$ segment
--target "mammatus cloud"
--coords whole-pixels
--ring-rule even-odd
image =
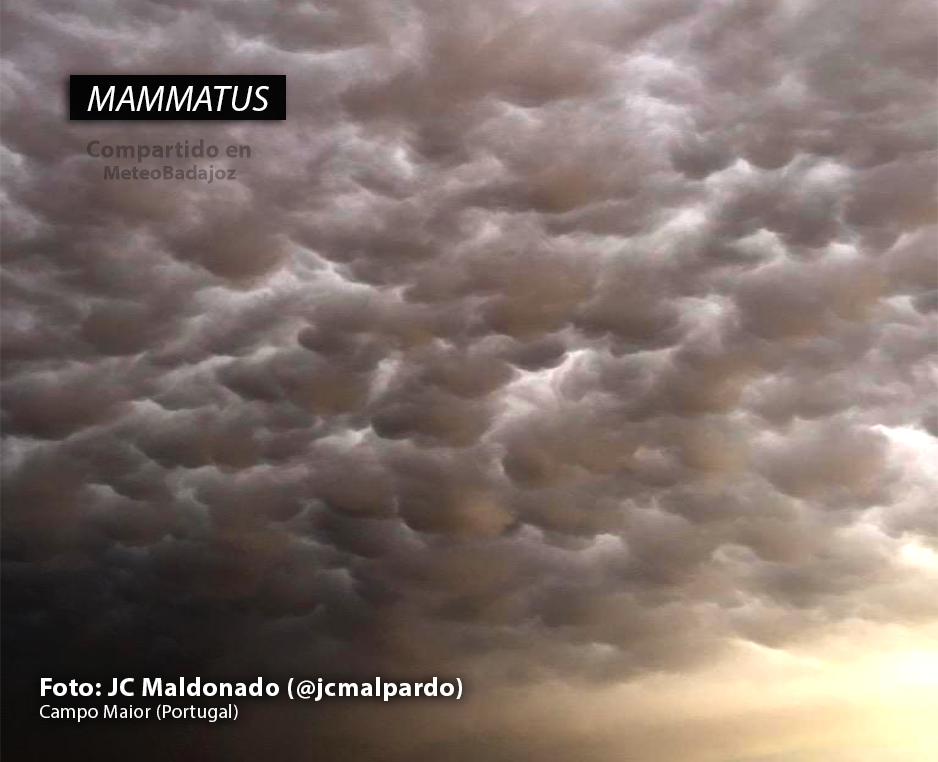
[[[935,13],[928,2],[665,2],[240,4],[12,2],[3,9],[3,423],[4,633],[16,678],[61,669],[193,670],[193,674],[461,674],[474,688],[466,704],[389,710],[344,706],[313,732],[285,708],[259,709],[256,720],[212,737],[220,750],[244,759],[268,747],[271,725],[283,726],[284,759],[318,747],[356,759],[659,759],[782,762],[924,759],[925,698],[902,675],[934,668],[938,424],[936,420]],[[287,73],[288,121],[265,123],[68,123],[61,90],[67,73]],[[235,183],[107,182],[86,144],[165,144],[183,140],[252,146]],[[907,714],[884,713],[874,694],[886,680],[883,696],[907,696]],[[874,715],[883,721],[852,746],[844,727]],[[812,712],[828,719],[829,733],[810,730]],[[721,717],[741,741],[718,740]]]

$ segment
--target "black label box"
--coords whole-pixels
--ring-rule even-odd
[[[286,120],[286,75],[70,75],[69,80],[69,120]]]

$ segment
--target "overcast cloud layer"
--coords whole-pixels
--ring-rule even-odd
[[[646,736],[640,707],[663,700],[654,680],[687,687],[702,673],[698,704],[746,673],[746,652],[791,657],[802,648],[927,649],[938,613],[936,422],[935,9],[926,0],[553,2],[324,0],[315,4],[8,1],[3,12],[3,621],[7,675],[27,681],[16,701],[33,701],[39,673],[255,675],[461,675],[471,687],[467,702],[429,706],[241,707],[256,718],[223,730],[201,726],[137,752],[159,756],[178,743],[202,759],[248,759],[280,742],[275,758],[377,760],[689,760],[716,744],[700,716]],[[68,73],[286,73],[286,123],[68,123],[63,94]],[[215,161],[239,169],[237,182],[103,181],[104,160],[87,157],[85,144],[161,144],[199,141],[251,145],[253,158]],[[788,746],[715,752],[715,762],[909,761],[891,746],[874,758],[834,747],[824,753],[763,717],[744,721],[789,740]]]

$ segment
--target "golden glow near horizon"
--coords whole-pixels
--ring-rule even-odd
[[[502,722],[532,727],[549,736],[562,727],[565,741],[577,737],[594,759],[654,762],[664,759],[700,762],[932,762],[938,749],[938,649],[935,630],[917,633],[886,625],[855,632],[844,626],[842,634],[793,652],[763,648],[747,642],[738,643],[732,656],[711,668],[686,674],[656,675],[615,686],[574,687],[556,682],[540,686],[535,693],[524,691],[498,700],[502,706],[514,706]]]

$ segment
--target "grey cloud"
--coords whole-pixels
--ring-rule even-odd
[[[53,1],[4,6],[3,227],[4,625],[17,649],[34,642],[56,646],[59,662],[128,663],[118,644],[134,642],[145,657],[211,671],[461,673],[485,691],[552,680],[580,686],[706,666],[741,638],[780,649],[856,619],[912,627],[934,616],[926,571],[904,559],[909,547],[934,546],[933,483],[924,462],[908,460],[903,437],[935,443],[935,124],[924,106],[934,97],[934,24],[929,4],[861,2],[426,3],[326,2],[191,6],[183,2],[63,5]],[[109,71],[285,72],[291,86],[285,123],[69,123],[63,114],[62,73]],[[253,146],[232,186],[103,181],[103,163],[84,154],[86,142],[148,144],[200,140]]]

